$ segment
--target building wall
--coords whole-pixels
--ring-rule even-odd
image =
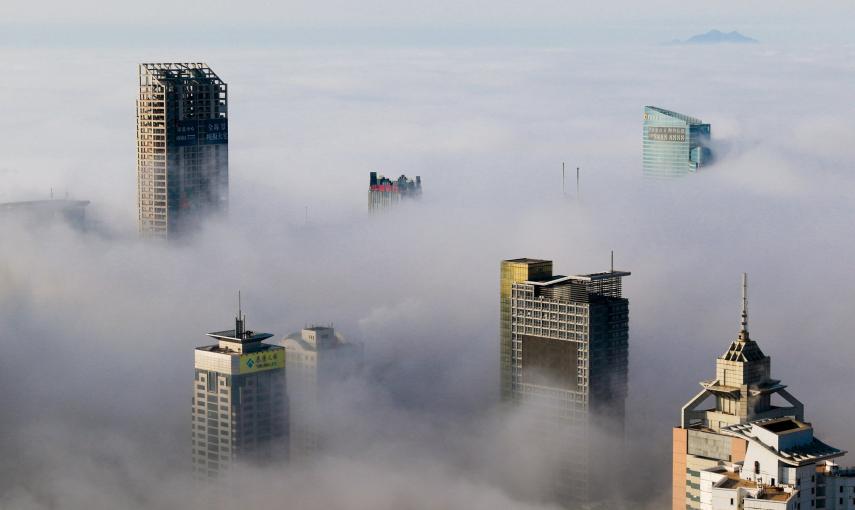
[[[323,423],[325,412],[323,404],[325,398],[358,369],[362,361],[362,345],[348,342],[339,342],[332,346],[321,348],[304,347],[301,343],[293,339],[286,339],[284,344],[287,352],[286,367],[290,405],[289,421],[290,425],[290,458],[297,462],[310,459],[324,444]]]
[[[688,174],[691,170],[689,164],[690,139],[688,126],[685,121],[646,111],[643,126],[643,170],[646,177],[666,178],[682,176]],[[672,136],[662,130],[674,131],[674,140],[661,140],[656,138]]]
[[[222,372],[210,368],[225,366],[231,367],[231,360],[215,361],[216,356],[202,356],[196,368],[193,389],[191,438],[194,473],[197,478],[215,478],[226,472],[236,461],[251,462],[287,458],[287,421],[288,403],[286,391],[285,370],[281,368],[245,374],[238,374],[230,368]],[[221,353],[220,358],[240,358]]]
[[[552,275],[552,261],[519,261],[507,260],[501,262],[500,269],[500,392],[503,400],[509,400],[512,396],[512,360],[511,315],[511,293],[513,284],[534,278]]]
[[[550,491],[563,504],[608,497],[609,487],[622,477],[619,469],[611,470],[609,477],[596,476],[590,467],[603,458],[611,459],[618,465],[622,465],[625,404],[627,385],[628,301],[623,298],[584,293],[584,302],[570,299],[570,284],[536,290],[534,284],[514,282],[513,266],[503,265],[503,292],[510,286],[511,388],[513,398],[524,405],[528,414],[542,424],[537,433],[541,441],[555,443],[553,451],[565,458],[556,460]]]
[[[687,505],[686,501],[687,461],[687,430],[676,426],[672,431],[672,510],[686,510]]]

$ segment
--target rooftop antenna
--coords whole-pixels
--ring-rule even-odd
[[[614,250],[611,250],[611,271],[613,274],[614,270]]]
[[[566,197],[565,180],[566,182],[565,169],[565,164],[566,163],[562,162],[562,194],[565,198]]]
[[[579,199],[580,195],[580,169],[578,166],[576,169],[576,182],[577,200]]]
[[[239,289],[238,294],[238,311],[236,319],[235,334],[235,338],[243,338],[245,323],[245,318],[242,313],[241,292]]]
[[[742,308],[739,338],[743,340],[748,340],[749,336],[748,331],[748,282],[747,273],[742,273]]]

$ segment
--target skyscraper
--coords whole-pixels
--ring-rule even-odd
[[[310,458],[312,454],[323,447],[324,440],[323,427],[326,405],[335,396],[330,392],[335,391],[337,383],[343,383],[361,366],[363,349],[361,344],[349,342],[331,327],[312,326],[290,335],[278,342],[286,350],[286,368],[290,408],[289,414],[290,460],[299,462]]]
[[[845,454],[815,438],[811,424],[804,422],[804,405],[786,390],[786,385],[771,377],[771,360],[748,334],[747,277],[743,274],[743,303],[739,333],[722,356],[716,359],[715,378],[700,383],[703,389],[682,408],[681,424],[673,430],[673,469],[672,510],[701,510],[762,509],[766,510],[851,509],[855,507],[855,470],[841,470],[832,460]],[[700,408],[710,399],[712,407]]]
[[[710,134],[710,125],[696,118],[653,106],[645,106],[643,117],[643,170],[646,177],[668,178],[681,176],[696,172],[698,168],[711,163],[712,154],[709,148]]]
[[[225,211],[228,201],[228,136],[227,85],[204,63],[149,63],[139,65],[139,95],[137,101],[137,162],[139,229],[143,237],[171,239],[195,231],[204,219],[214,213]]]
[[[421,180],[420,176],[416,176],[415,180],[409,179],[404,174],[394,181],[381,175],[378,176],[377,172],[370,172],[368,199],[368,204],[369,212],[377,212],[397,204],[403,199],[417,197],[421,195]]]
[[[628,300],[622,297],[622,279],[630,272],[614,271],[573,276],[552,275],[550,260],[516,259],[502,262],[502,307],[509,307],[509,324],[502,324],[503,336],[509,327],[511,344],[510,366],[503,366],[503,372],[510,372],[510,395],[538,424],[537,439],[546,443],[545,451],[555,453],[550,479],[544,480],[546,488],[559,501],[565,504],[591,501],[598,490],[592,486],[598,477],[592,467],[604,458],[616,461],[622,450],[627,389],[628,343]],[[509,286],[509,301],[503,300]]]
[[[239,312],[235,322],[235,329],[206,334],[217,340],[217,344],[195,348],[195,374],[192,404],[192,439],[194,472],[198,478],[213,478],[224,473],[236,462],[255,462],[287,457],[287,426],[288,398],[286,392],[285,351],[282,347],[263,343],[271,334],[245,330],[245,319]]]

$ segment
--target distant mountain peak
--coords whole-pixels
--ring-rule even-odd
[[[736,31],[732,31],[728,33],[722,32],[716,29],[712,29],[706,33],[695,35],[686,40],[681,42],[683,44],[710,44],[733,43],[737,43],[741,44],[748,43],[758,43],[759,41],[750,37],[748,37]]]

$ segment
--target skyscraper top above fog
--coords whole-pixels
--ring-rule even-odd
[[[643,169],[645,177],[662,178],[669,178],[687,175],[712,162],[712,154],[708,146],[710,139],[710,125],[694,117],[653,106],[645,106],[643,116]]]
[[[228,201],[228,131],[227,86],[205,63],[145,63],[139,65],[139,93],[137,101],[137,158],[139,229],[144,237],[171,239],[195,231],[201,222],[212,214],[225,211]]]

